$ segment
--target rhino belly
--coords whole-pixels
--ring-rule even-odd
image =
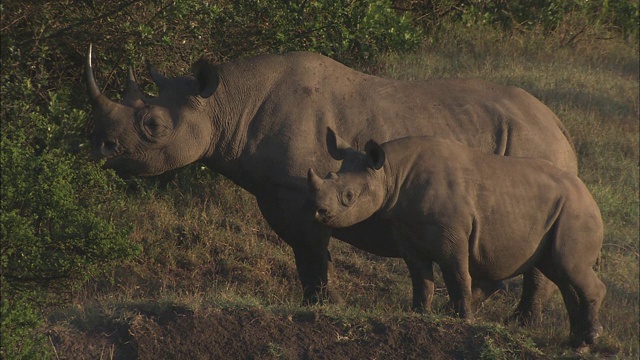
[[[513,236],[503,241],[493,238],[484,242],[480,238],[480,244],[470,255],[470,270],[472,277],[481,279],[492,280],[502,280],[511,278],[519,275],[533,267],[541,256],[544,256],[546,250],[548,254],[548,246],[545,246],[546,241],[540,241],[540,238],[534,239],[528,236]]]

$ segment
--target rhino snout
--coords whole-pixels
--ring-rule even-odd
[[[94,150],[95,148],[100,156],[108,159],[114,157],[119,153],[120,149],[119,142],[114,139],[102,139],[94,138],[93,140],[94,146]]]
[[[316,220],[325,224],[329,222],[328,210],[321,208],[317,208],[315,214],[315,218]]]

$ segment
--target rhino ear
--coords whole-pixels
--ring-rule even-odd
[[[378,143],[373,140],[369,140],[365,146],[365,150],[367,157],[368,166],[375,170],[379,170],[384,164],[386,157],[385,153],[382,147]]]
[[[326,143],[328,151],[332,158],[336,160],[343,160],[347,149],[352,147],[344,140],[335,134],[335,132],[329,127],[327,127]]]
[[[212,60],[205,58],[200,58],[192,67],[193,73],[199,84],[200,96],[204,98],[208,98],[214,93],[218,86],[219,82],[219,78],[218,67],[214,64]]]
[[[170,83],[170,79],[169,79],[156,70],[148,59],[146,61],[146,65],[153,81],[158,87],[161,91]]]

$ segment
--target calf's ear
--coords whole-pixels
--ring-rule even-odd
[[[201,58],[192,66],[192,70],[197,81],[198,81],[200,90],[200,96],[203,98],[208,98],[214,93],[218,86],[219,82],[219,77],[218,68],[216,64],[210,59],[205,58]]]
[[[365,146],[365,150],[367,157],[368,166],[375,170],[379,170],[384,164],[386,157],[385,152],[379,144],[373,140],[369,140]]]
[[[336,160],[343,160],[347,149],[352,147],[344,140],[337,135],[335,133],[330,127],[327,127],[326,143],[328,151],[332,158]]]

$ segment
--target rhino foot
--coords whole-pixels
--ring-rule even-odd
[[[302,302],[302,306],[324,305],[328,304],[343,305],[346,303],[339,294],[335,290],[324,287],[321,291],[315,291],[311,292],[309,291],[305,292]]]
[[[600,325],[596,325],[598,326],[593,326],[587,333],[585,337],[585,342],[588,344],[594,344],[596,339],[601,335],[603,331],[603,327]]]
[[[586,331],[581,333],[582,334],[577,334],[572,332],[570,338],[570,345],[576,349],[581,349],[588,348],[588,346],[594,344],[597,338],[601,335],[603,331],[603,327],[600,325],[592,326],[592,327]]]
[[[507,323],[517,323],[522,326],[526,327],[538,324],[540,324],[542,320],[541,312],[531,311],[524,311],[516,310],[504,321]]]

